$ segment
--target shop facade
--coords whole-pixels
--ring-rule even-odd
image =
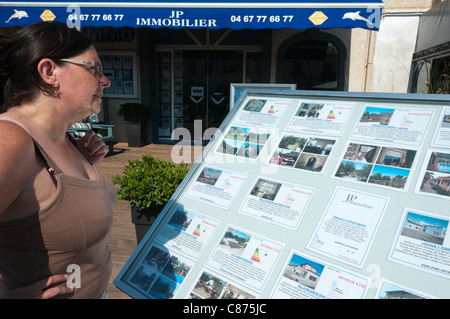
[[[263,83],[294,84],[298,90],[348,90],[348,59],[351,43],[351,31],[344,29],[321,30],[313,29],[301,32],[290,30],[203,30],[139,29],[121,30],[87,28],[83,31],[96,37],[96,45],[113,85],[105,92],[104,109],[100,117],[104,121],[115,125],[118,138],[122,140],[126,139],[123,119],[116,114],[121,103],[136,101],[153,108],[153,114],[147,129],[147,143],[169,143],[180,138],[207,141],[219,126],[230,110],[230,84],[234,83],[259,84]]]
[[[317,1],[307,4],[286,1],[282,3],[226,1],[228,3],[215,2],[208,8],[193,2],[176,2],[183,7],[173,7],[172,1],[164,1],[166,7],[158,8],[146,1],[138,1],[128,5],[119,1],[110,1],[96,7],[86,0],[76,5],[65,4],[55,1],[45,1],[46,7],[37,5],[2,9],[2,34],[11,26],[29,24],[33,15],[45,19],[65,21],[94,37],[106,73],[113,85],[104,93],[103,110],[99,115],[99,121],[114,125],[114,134],[122,143],[127,141],[125,120],[116,113],[122,103],[137,102],[152,108],[152,114],[146,124],[145,143],[178,143],[180,139],[206,143],[230,111],[230,83],[292,84],[299,90],[370,91],[377,82],[386,83],[384,71],[399,74],[393,70],[383,70],[383,50],[388,52],[395,44],[393,40],[381,49],[376,47],[378,34],[389,38],[390,25],[384,29],[382,24],[393,20],[384,16],[385,4],[378,0],[360,1]],[[386,0],[387,13],[392,6],[404,20],[403,10],[411,11],[409,5],[398,9],[392,0]],[[402,29],[401,35],[414,45],[415,31]],[[414,11],[420,13],[431,6],[431,0]],[[409,64],[408,51],[413,49],[410,44],[404,59],[401,64]],[[420,1],[413,1],[415,9]],[[414,14],[413,20],[418,20],[418,14]]]

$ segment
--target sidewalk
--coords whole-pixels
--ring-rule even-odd
[[[113,224],[109,239],[109,244],[112,256],[112,273],[108,290],[108,299],[130,299],[130,297],[117,288],[112,282],[126,263],[137,246],[134,226],[131,221],[130,209],[127,201],[119,201],[116,207]],[[157,158],[171,161],[171,152],[174,145],[166,145],[152,144],[138,148],[128,147],[127,143],[119,143],[114,146],[114,154],[104,158],[98,167],[110,180],[113,176],[122,175],[123,167],[128,164],[128,160],[137,159],[142,157],[142,155],[149,154]],[[194,155],[198,156],[202,150],[191,148],[191,161],[188,166],[192,167],[194,160]]]

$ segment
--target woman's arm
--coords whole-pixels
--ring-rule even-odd
[[[26,184],[29,180],[32,171],[35,167],[35,150],[31,139],[24,129],[13,123],[9,122],[0,122],[0,194],[0,216],[16,199],[25,188]]]

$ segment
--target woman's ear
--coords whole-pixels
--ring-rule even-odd
[[[57,67],[56,63],[52,60],[47,58],[43,58],[38,64],[38,71],[42,79],[47,83],[53,86],[55,86],[58,81],[57,77],[57,73],[56,71]]]

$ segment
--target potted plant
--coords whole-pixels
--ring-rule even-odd
[[[128,144],[131,147],[140,147],[144,145],[147,119],[152,113],[151,108],[148,106],[135,102],[128,102],[120,105],[120,107],[117,114],[123,116],[126,125]]]
[[[112,178],[113,183],[119,186],[118,195],[118,199],[128,201],[131,209],[132,221],[135,225],[137,240],[139,243],[160,213],[189,171],[187,164],[183,163],[177,164],[168,161],[157,159],[150,155],[143,155],[141,159],[129,160],[127,165],[125,165],[122,177],[118,175]]]

